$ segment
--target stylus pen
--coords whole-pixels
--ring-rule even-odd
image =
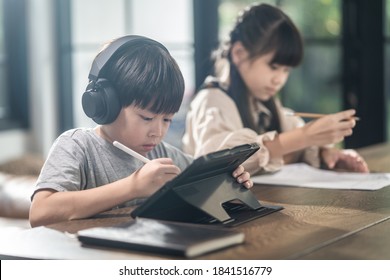
[[[289,116],[298,116],[306,118],[320,118],[326,116],[326,114],[311,113],[301,112],[286,112],[286,115]],[[358,117],[352,117],[356,120],[354,121],[358,121],[361,119]]]
[[[117,141],[114,141],[113,144],[116,147],[120,149],[130,155],[140,160],[145,163],[148,163],[150,160],[136,152],[129,148]]]

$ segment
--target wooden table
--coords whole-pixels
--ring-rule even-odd
[[[271,186],[254,186],[253,191],[262,204],[282,205],[283,210],[239,226],[235,229],[245,233],[246,240],[244,244],[199,257],[199,259],[381,259],[390,260],[390,187],[386,187],[376,191],[337,190],[291,187]],[[35,254],[30,251],[28,255],[25,248],[11,252],[3,249],[0,242],[0,256],[39,258],[70,258],[81,259],[85,258],[116,259],[173,259],[168,256],[113,249],[89,248],[82,248],[77,240],[73,240],[73,245],[68,244],[66,252],[57,251],[53,255],[53,248],[45,248],[44,242],[38,247],[42,254]],[[81,229],[99,226],[109,226],[129,221],[132,208],[109,211],[98,215],[92,219],[78,220],[51,225],[46,230],[74,233]],[[390,144],[381,144],[358,150],[368,163],[371,169],[377,172],[390,172]],[[59,242],[53,242],[49,247]]]

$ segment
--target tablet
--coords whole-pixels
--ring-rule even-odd
[[[139,206],[131,212],[132,218],[139,217],[150,218],[182,222],[201,223],[219,223],[233,226],[271,213],[282,209],[282,207],[276,206],[267,206],[261,205],[251,191],[237,182],[232,175],[233,171],[247,159],[260,149],[258,143],[251,143],[207,154],[196,159],[185,170],[172,180],[168,182]]]

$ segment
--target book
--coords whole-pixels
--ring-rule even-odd
[[[97,227],[78,231],[77,236],[79,241],[85,245],[94,245],[155,253],[176,255],[191,258],[199,256],[220,249],[243,243],[245,238],[244,233],[212,225],[203,225],[159,220],[144,218],[136,218],[136,219],[121,225],[110,227]]]

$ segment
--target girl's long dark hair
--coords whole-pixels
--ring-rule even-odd
[[[239,16],[233,29],[230,33],[230,38],[228,42],[225,42],[215,54],[216,65],[219,59],[228,59],[230,67],[230,85],[227,93],[235,102],[240,113],[244,126],[259,132],[259,128],[252,118],[248,109],[248,90],[243,80],[231,58],[231,48],[235,42],[240,41],[249,53],[250,59],[254,59],[260,56],[273,52],[275,53],[271,63],[294,67],[300,64],[303,57],[303,45],[300,33],[289,17],[278,8],[267,4],[259,4],[261,5],[250,6],[242,12]],[[280,119],[276,107],[274,98],[262,103],[269,109],[273,116],[270,126],[266,130],[276,130],[281,133],[281,128]]]

